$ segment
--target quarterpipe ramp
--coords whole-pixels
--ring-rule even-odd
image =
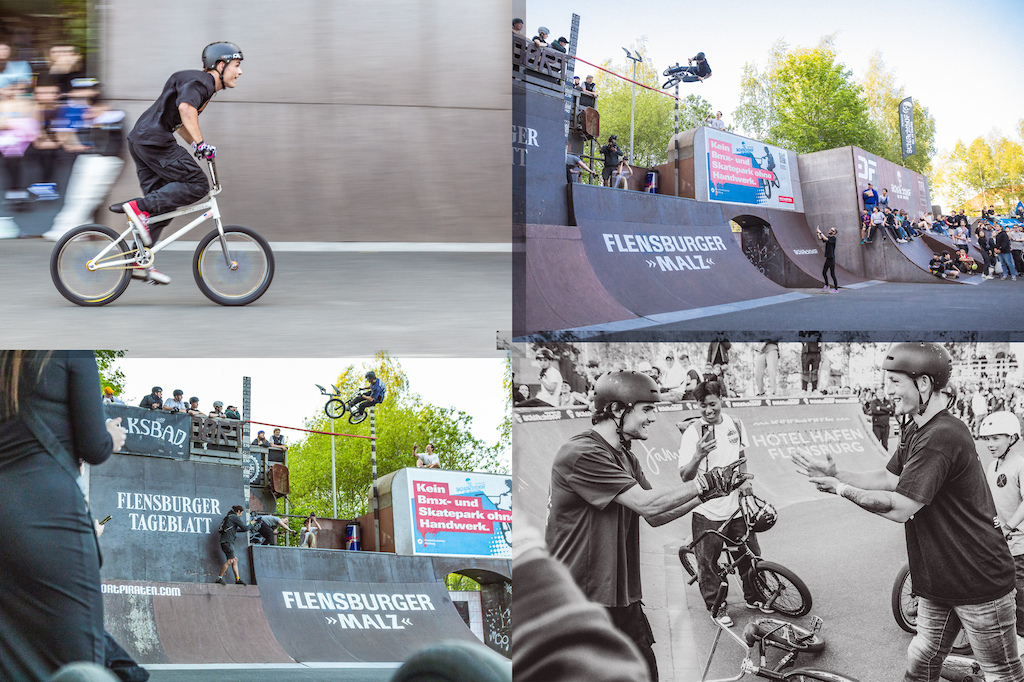
[[[934,253],[953,249],[951,240],[946,246],[938,237],[929,235],[914,239],[906,243],[897,243],[887,233],[884,238],[877,234],[872,243],[862,245],[865,268],[870,276],[895,281],[931,283],[938,282],[968,284],[976,284],[981,281],[979,275],[962,275],[960,279],[950,280],[936,277],[929,272],[929,263]],[[975,249],[978,259],[982,255]]]
[[[386,555],[372,553],[252,546],[252,562],[259,585],[242,586],[194,583],[103,581],[105,627],[139,664],[400,663],[420,649],[440,641],[465,641],[483,645],[457,611],[442,579],[450,570],[495,570],[495,562]],[[501,562],[500,572],[507,575],[508,562]]]

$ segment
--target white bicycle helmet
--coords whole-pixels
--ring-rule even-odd
[[[995,435],[1004,435],[1015,436],[1019,439],[1021,435],[1021,427],[1020,422],[1017,416],[1011,412],[1007,411],[999,411],[988,415],[983,420],[979,429],[979,437],[983,437]]]

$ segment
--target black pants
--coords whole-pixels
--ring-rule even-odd
[[[153,215],[165,213],[196,202],[203,198],[209,190],[209,183],[206,176],[192,156],[178,144],[164,147],[135,144],[129,141],[129,151],[135,163],[141,188],[145,196],[139,203],[139,207]],[[159,232],[171,221],[165,221],[150,226],[150,231],[155,241],[159,236]]]
[[[873,423],[872,429],[875,436],[879,441],[884,449],[888,452],[889,423],[880,424]]]
[[[805,389],[815,390],[817,387],[820,362],[820,354],[803,354],[801,358],[801,368],[803,387]]]
[[[718,575],[718,560],[724,547],[724,540],[716,535],[708,534],[694,549],[698,565],[698,585],[708,611],[714,613],[717,606],[715,600],[721,585],[721,580]],[[741,550],[737,550],[733,558],[743,557],[737,565],[746,603],[752,603],[761,599],[755,583],[752,563],[749,557],[743,556]],[[710,520],[695,511],[692,515],[692,532],[694,539],[705,531],[717,529],[723,522]],[[746,529],[744,519],[736,518],[726,527],[725,534],[732,539],[741,538]],[[755,534],[751,533],[746,543],[755,554],[760,554],[760,548]]]
[[[835,259],[826,259],[825,262],[822,273],[825,285],[828,286],[828,273],[831,272],[834,288],[838,289],[838,285],[835,273]]]
[[[642,608],[642,602],[637,602],[625,607],[606,607],[612,620],[614,626],[631,639],[637,647],[648,665],[651,682],[658,682],[659,678],[656,659],[654,655],[652,646],[655,641],[652,630]]]

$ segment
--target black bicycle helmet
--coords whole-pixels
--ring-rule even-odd
[[[952,359],[948,352],[941,344],[932,342],[923,342],[919,343],[896,343],[891,346],[882,365],[882,370],[899,372],[907,375],[914,379],[923,375],[931,377],[935,391],[939,391],[947,385],[952,372]]]
[[[752,494],[750,495],[741,496],[740,501],[741,510],[752,531],[756,533],[761,533],[770,529],[775,525],[777,518],[777,513],[773,505],[772,505]]]
[[[371,382],[375,380],[376,378],[375,372],[372,370],[370,370],[365,373],[365,378]]]
[[[698,52],[696,56],[695,57],[696,60],[700,61],[704,61],[705,59],[705,54],[702,52]]]
[[[229,62],[235,59],[241,60],[245,59],[240,49],[236,44],[228,42],[215,42],[205,47],[202,54],[203,70],[214,69],[219,61]]]
[[[660,398],[660,393],[656,383],[650,376],[636,371],[622,371],[606,374],[597,380],[595,387],[595,413],[605,413],[613,403],[619,403],[629,409],[639,402],[657,402]]]

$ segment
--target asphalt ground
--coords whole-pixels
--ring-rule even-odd
[[[367,667],[323,668],[309,667],[297,664],[284,666],[181,666],[176,669],[148,667],[151,682],[335,682],[342,680],[349,682],[388,682],[395,673],[396,668]]]
[[[766,333],[782,335],[785,340],[803,330],[822,331],[828,341],[890,339],[905,335],[943,335],[944,340],[1024,341],[1024,279],[1002,281],[997,279],[982,282],[977,285],[882,283],[828,294],[818,289],[793,289],[794,299],[740,310],[724,307],[682,312],[688,319],[658,324],[651,320],[627,322],[628,329],[616,330],[616,324],[594,325],[612,331],[572,330],[535,335],[533,339],[550,338],[559,340],[618,341],[639,341],[680,340],[680,332],[692,332],[686,340],[698,340],[725,332],[731,340],[760,338]]]
[[[242,307],[223,307],[212,302],[198,290],[191,271],[192,251],[163,251],[157,255],[157,269],[174,279],[167,287],[134,281],[120,298],[103,307],[83,308],[61,297],[50,279],[49,260],[54,244],[38,239],[0,241],[0,319],[4,319],[4,347],[51,348],[60,347],[126,349],[139,356],[268,357],[300,355],[307,357],[366,355],[384,349],[401,356],[495,357],[496,331],[511,328],[511,258],[509,253],[383,252],[277,252],[275,277],[268,291],[255,303]]]

